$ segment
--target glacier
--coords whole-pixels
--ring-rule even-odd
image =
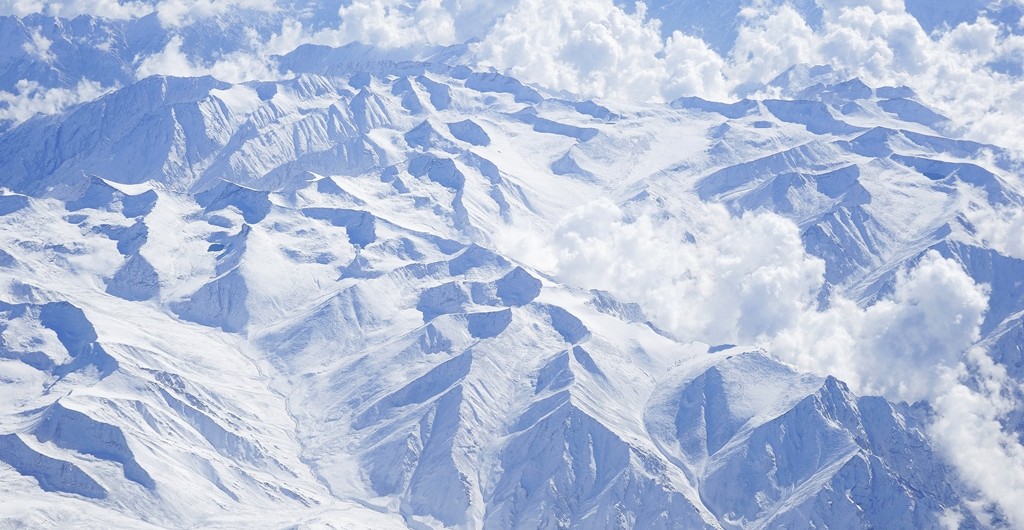
[[[276,57],[284,72],[279,78],[232,82],[208,76],[135,78],[134,58],[163,50],[168,38],[154,15],[128,20],[5,16],[1,90],[23,79],[66,89],[87,78],[109,89],[105,95],[3,127],[0,140],[0,522],[13,527],[254,528],[938,528],[955,519],[961,529],[1024,525],[983,498],[932,435],[936,404],[861,393],[830,373],[808,373],[763,344],[686,335],[643,302],[552,268],[546,239],[578,207],[607,200],[630,222],[650,216],[693,231],[664,236],[699,241],[700,204],[714,204],[736,219],[771,212],[797,228],[799,246],[823,269],[814,302],[824,307],[835,294],[867,307],[894,293],[903,272],[934,256],[954,262],[987,291],[987,307],[971,347],[983,349],[1005,377],[1008,406],[997,425],[1018,443],[1024,430],[1024,258],[995,245],[977,225],[978,213],[1024,207],[1019,157],[1011,149],[961,138],[944,116],[906,87],[873,86],[830,66],[797,65],[732,103],[685,96],[666,103],[585,99],[470,64],[460,43],[418,55],[360,44],[303,46]],[[214,58],[244,36],[201,37],[237,25],[224,17],[181,30]],[[36,26],[68,37],[47,61],[23,52]],[[281,14],[245,15],[256,33],[271,31]],[[966,385],[983,392],[987,380],[979,367],[970,367]],[[728,48],[731,29],[721,25],[714,44]]]

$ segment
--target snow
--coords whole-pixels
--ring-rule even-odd
[[[965,527],[978,527],[975,498],[927,435],[930,410],[860,395],[825,371],[812,375],[779,360],[770,336],[842,296],[856,310],[887,298],[917,264],[964,267],[964,277],[993,287],[977,338],[995,350],[1011,381],[1020,383],[1018,326],[1024,310],[1010,230],[1023,200],[1009,151],[956,139],[939,115],[909,94],[802,68],[777,81],[780,93],[727,105],[690,98],[673,102],[571,101],[511,77],[449,64],[408,61],[355,46],[299,50],[280,59],[294,74],[238,85],[207,78],[146,78],[55,116],[36,118],[0,135],[0,489],[5,498],[0,516],[26,526],[429,528],[641,527],[645,528],[930,527],[958,512]],[[551,233],[608,244],[609,252],[565,256],[573,247],[553,243]],[[802,262],[761,263],[786,254],[765,238],[786,233]],[[916,376],[894,361],[880,380]],[[662,289],[664,278],[685,278],[692,291]],[[643,246],[642,222],[667,246]],[[1020,433],[1020,414],[1000,428]],[[807,284],[813,292],[773,292]],[[761,230],[765,218],[786,230]]]

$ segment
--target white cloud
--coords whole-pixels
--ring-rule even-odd
[[[853,76],[861,76],[870,86],[906,85],[916,90],[925,103],[933,106],[962,126],[964,134],[975,139],[1017,149],[1024,148],[1024,123],[1015,119],[1017,102],[1024,96],[1024,80],[1017,74],[1000,73],[989,65],[1000,62],[1019,65],[1024,57],[1024,37],[1012,35],[997,23],[984,17],[932,35],[926,34],[916,19],[904,10],[901,2],[875,2],[873,6],[855,2],[824,2],[827,6],[823,27],[810,32],[796,21],[786,7],[749,17],[747,27],[741,29],[737,46],[729,57],[728,77],[734,86],[746,82],[764,82],[789,65],[801,62],[829,64]]]
[[[728,59],[727,74],[734,84],[768,81],[792,65],[806,63],[815,64],[821,61],[813,31],[799,13],[787,4],[783,4],[776,10],[771,12],[749,9],[743,11],[744,24],[740,28],[736,43]]]
[[[182,50],[183,41],[180,36],[175,36],[170,40],[162,51],[142,58],[136,70],[136,76],[140,79],[154,75],[165,75],[188,76],[197,75],[199,68],[193,64],[192,60],[187,57]]]
[[[485,37],[495,20],[514,8],[515,3],[504,0],[477,0],[470,2],[443,0],[353,0],[341,6],[339,12],[342,22],[340,28],[322,30],[310,35],[308,41],[339,45],[354,41],[386,48],[449,45]]]
[[[945,507],[939,518],[939,524],[943,530],[957,530],[960,528],[964,518],[963,514],[955,509]]]
[[[653,211],[629,215],[609,200],[597,200],[570,211],[547,236],[548,230],[518,225],[496,235],[495,244],[506,254],[512,255],[573,285],[610,291],[622,298],[642,302],[654,321],[686,339],[720,342],[755,341],[763,329],[784,327],[790,316],[801,312],[814,301],[814,291],[821,285],[824,266],[820,260],[805,255],[794,225],[773,213],[751,213],[734,220],[722,205],[691,202],[685,209],[687,219],[670,218]],[[775,296],[774,302],[782,308],[762,322],[742,314],[742,307],[760,295]],[[776,262],[793,266],[784,272],[775,267]]]
[[[773,355],[804,370],[838,376],[860,394],[879,394],[895,400],[929,400],[937,413],[929,430],[937,446],[968,484],[1001,509],[1015,526],[1024,525],[1024,510],[1018,501],[1024,493],[1024,446],[999,423],[1016,405],[1007,391],[1014,382],[977,347],[980,327],[988,307],[988,286],[976,284],[958,263],[929,250],[914,265],[897,273],[892,294],[865,306],[835,294],[823,309],[816,302],[824,282],[822,261],[805,253],[796,224],[775,214],[759,212],[732,218],[721,205],[703,204],[692,197],[684,209],[688,218],[674,218],[656,210],[629,213],[602,199],[571,211],[552,232],[521,225],[496,235],[498,249],[575,286],[608,290],[623,300],[639,302],[653,322],[684,340],[762,345]],[[964,518],[959,512],[947,511],[941,518],[951,529]],[[981,389],[973,390],[960,380],[969,378],[964,362],[975,367],[970,373]]]
[[[531,82],[580,94],[603,97],[625,97],[642,100],[660,97],[660,88],[667,78],[663,60],[657,57],[664,47],[657,25],[645,21],[643,8],[635,14],[627,14],[608,0],[521,0],[512,11],[499,20],[484,40],[472,48],[483,66],[491,66]]]
[[[957,263],[930,250],[912,269],[898,272],[893,295],[862,308],[842,297],[832,297],[828,310],[806,312],[799,320],[799,325],[786,329],[771,340],[772,352],[806,370],[836,375],[862,393],[885,395],[890,398],[910,401],[933,398],[944,369],[956,364],[961,354],[979,339],[979,329],[988,306],[987,286],[976,284]]]
[[[45,6],[41,0],[0,0],[0,14],[8,14],[23,17],[30,14],[43,12]]]
[[[749,213],[733,219],[721,205],[706,205],[691,209],[692,223],[645,213],[629,220],[613,203],[601,201],[576,209],[556,228],[551,245],[557,260],[555,274],[569,283],[604,289],[630,300],[642,301],[655,322],[683,337],[716,343],[754,342],[794,325],[796,318],[813,306],[817,292],[823,284],[824,262],[805,254],[796,225],[772,213]],[[688,232],[697,239],[691,243],[680,237]]]
[[[642,2],[634,13],[626,13],[610,0],[521,0],[505,15],[471,49],[478,66],[497,70],[535,84],[584,96],[644,101],[668,100],[685,95],[698,95],[718,99],[727,99],[730,85],[724,76],[726,62],[702,40],[676,31],[666,40],[661,39],[658,20],[648,20]]]
[[[342,19],[339,38],[343,41],[357,41],[380,46],[384,48],[394,48],[412,45],[445,45],[455,43],[455,23],[451,12],[441,5],[441,0],[422,0],[413,9],[401,0],[355,0],[350,5],[341,7],[339,13]]]
[[[855,1],[819,0],[824,9],[823,23],[815,29],[788,3],[752,2],[741,14],[736,46],[723,58],[711,50],[700,39],[675,32],[667,41],[660,40],[657,21],[645,20],[643,7],[629,15],[608,0],[522,0],[472,49],[479,63],[536,84],[589,97],[670,100],[685,94],[723,100],[737,87],[766,82],[794,64],[829,64],[851,76],[863,77],[869,85],[907,85],[915,89],[925,101],[953,119],[970,138],[1024,150],[1024,122],[1015,118],[1017,102],[1024,98],[1024,81],[1019,72],[1001,73],[990,65],[1024,63],[1024,39],[985,17],[928,35],[899,0]]]
[[[195,61],[182,51],[183,39],[179,36],[174,36],[160,52],[141,58],[136,69],[136,77],[140,79],[153,75],[161,75],[187,77],[210,75],[220,80],[235,83],[256,80],[276,79],[281,76],[266,54],[258,52],[239,51],[228,54],[209,64]]]
[[[1024,527],[1024,505],[1020,501],[1024,496],[1024,449],[1016,434],[1004,429],[1001,420],[1014,410],[1016,404],[1007,390],[1015,383],[1008,377],[1004,368],[996,364],[979,349],[973,349],[965,361],[973,366],[970,376],[964,364],[947,372],[933,401],[936,417],[929,430],[931,436],[940,450],[956,468],[965,482],[979,491],[987,501],[998,506],[1014,528]],[[979,388],[973,389],[961,381],[974,378]],[[980,512],[975,514],[982,518],[986,515]]]
[[[238,9],[249,9],[268,12],[278,11],[278,2],[274,0],[162,0],[156,5],[155,10],[162,24],[168,27],[174,27],[186,25],[193,23],[197,20],[217,16]]]
[[[73,18],[84,14],[116,19],[128,19],[143,16],[153,11],[153,7],[141,1],[95,0],[67,0],[59,1],[45,0],[0,0],[0,13],[21,16],[38,13],[67,18]]]
[[[276,36],[208,64],[194,64],[199,69],[217,66],[221,76],[239,80],[273,71],[265,57],[288,52],[304,42],[339,46],[355,40],[387,48],[410,48],[458,43],[475,37],[482,40],[471,48],[479,67],[493,67],[532,83],[585,96],[642,100],[670,100],[686,94],[724,101],[739,87],[767,81],[796,63],[830,64],[873,85],[908,85],[916,90],[924,101],[952,118],[970,138],[1024,150],[1024,121],[1016,119],[1017,102],[1024,97],[1024,81],[1018,66],[1024,63],[1024,38],[1005,27],[1014,21],[975,20],[928,35],[899,0],[818,0],[824,11],[822,23],[812,28],[791,3],[748,1],[741,13],[735,49],[721,57],[697,37],[675,32],[662,40],[658,20],[648,20],[642,4],[631,14],[619,8],[610,0],[540,0],[457,2],[442,0],[352,0],[339,8],[340,27],[315,29],[299,14],[282,13],[278,0],[252,0],[66,1],[0,0],[0,11],[22,15],[33,12],[70,16],[85,13],[116,18],[137,17],[154,11],[169,29],[242,8],[281,13],[282,27]],[[38,40],[31,50],[47,55],[46,43]]]
[[[727,100],[730,89],[729,83],[725,77],[726,62],[701,39],[675,31],[666,41],[664,51],[664,65],[667,77],[663,84],[662,95],[669,99],[685,95],[699,95],[716,100]]]
[[[911,401],[932,397],[943,368],[957,364],[960,355],[979,339],[979,329],[988,305],[987,286],[976,284],[957,263],[932,252],[925,253],[914,267],[897,273],[893,295],[865,307],[841,296],[832,296],[826,309],[819,309],[818,296],[825,284],[823,261],[805,252],[797,225],[782,217],[765,211],[732,218],[722,206],[698,203],[686,206],[690,219],[669,218],[662,212],[643,212],[631,217],[606,200],[585,205],[567,215],[550,237],[517,242],[499,236],[497,246],[573,285],[607,290],[626,300],[640,302],[654,322],[685,340],[763,345],[777,356],[805,370],[838,376],[860,392]]]
[[[1024,448],[998,422],[1014,406],[1004,390],[1013,382],[981,352],[973,351],[967,359],[984,384],[976,391],[959,381],[966,372],[956,362],[975,341],[987,304],[986,287],[975,284],[956,263],[929,252],[911,269],[898,272],[893,295],[864,307],[837,295],[825,310],[818,309],[817,296],[824,283],[822,262],[804,252],[796,226],[773,213],[751,213],[735,219],[719,206],[694,204],[687,219],[667,219],[658,212],[627,214],[610,202],[596,202],[569,214],[550,237],[504,244],[507,250],[573,284],[602,288],[643,304],[654,321],[685,339],[763,344],[778,356],[807,370],[838,375],[859,391],[901,399],[932,399],[938,417],[931,433],[968,482],[1003,509],[1014,524],[1024,527],[1024,511],[1015,500],[1023,497]],[[175,35],[161,52],[139,59],[138,78],[154,74],[191,76],[211,74],[228,82],[279,77],[270,55],[286,53],[303,43],[341,45],[354,40],[387,48],[445,45],[481,37],[471,48],[478,66],[495,68],[529,82],[582,95],[647,101],[695,95],[722,100],[742,84],[765,82],[797,63],[829,64],[875,85],[910,85],[928,103],[956,121],[968,137],[1024,150],[1024,120],[1019,119],[1024,82],[1020,72],[991,65],[1024,65],[1024,37],[985,17],[928,35],[898,0],[818,0],[824,11],[822,24],[811,26],[791,3],[751,1],[741,14],[736,45],[726,56],[719,55],[698,38],[678,32],[663,40],[658,21],[648,20],[643,6],[629,14],[609,0],[540,0],[457,2],[441,0],[354,0],[339,8],[340,27],[311,30],[300,19],[284,17],[280,32],[265,42],[253,33],[246,48],[210,62],[188,57],[182,37]],[[38,13],[68,17],[87,14],[123,19],[155,12],[168,29],[239,9],[278,11],[274,0],[161,0],[157,2],[104,0],[0,0],[0,12],[22,15]],[[83,79],[74,89],[48,89],[29,81],[19,82],[15,93],[0,92],[0,119],[18,124],[37,114],[52,114],[108,91],[97,83]],[[1024,258],[1024,209],[997,208],[970,213],[980,238],[1000,252]],[[45,61],[55,60],[52,43],[37,30],[23,51]],[[955,525],[957,513],[946,514]]]
[[[282,23],[280,31],[271,35],[264,46],[265,53],[269,55],[282,55],[294,50],[300,45],[313,42],[315,40],[309,34],[301,21],[291,18],[286,18]]]
[[[49,50],[54,42],[42,35],[40,30],[37,28],[31,32],[31,41],[23,44],[22,49],[27,53],[36,57],[36,58],[45,62],[52,62],[55,58],[54,54]]]
[[[983,208],[968,212],[967,216],[976,229],[978,237],[986,244],[995,250],[1003,254],[1024,260],[1024,207],[1001,206],[993,209]]]
[[[80,103],[93,100],[113,90],[113,87],[102,87],[99,83],[85,79],[79,82],[75,89],[55,88],[46,88],[35,82],[22,80],[17,83],[15,93],[0,91],[0,121],[7,121],[16,126],[38,114],[48,115],[62,112],[65,108]]]
[[[161,0],[157,2],[141,0],[0,0],[0,13],[24,16],[37,13],[71,19],[83,14],[114,19],[130,19],[144,16],[156,12],[162,24],[167,27],[174,27],[191,24],[197,20],[226,13],[236,9],[251,9],[265,11],[276,11],[279,3],[275,0]]]

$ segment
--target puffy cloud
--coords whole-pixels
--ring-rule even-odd
[[[53,42],[44,36],[39,29],[34,29],[31,34],[31,41],[23,44],[22,49],[27,53],[36,57],[36,58],[45,62],[52,62],[55,58],[54,54],[49,50]]]
[[[1024,260],[1024,207],[1001,206],[993,209],[983,208],[969,212],[967,216],[976,229],[977,235],[983,242],[1000,253]]]
[[[979,339],[979,329],[988,306],[987,286],[977,285],[959,264],[930,250],[913,268],[898,272],[893,295],[861,309],[851,301],[838,296],[832,297],[828,310],[807,312],[800,319],[800,324],[785,330],[771,340],[772,352],[804,369],[837,375],[862,393],[883,394],[891,398],[911,401],[932,398],[945,368],[956,365],[961,354]]]
[[[676,31],[662,39],[658,20],[648,18],[643,5],[628,13],[611,0],[540,0],[457,2],[442,0],[352,0],[339,7],[340,25],[326,28],[302,12],[286,13],[279,0],[232,0],[84,1],[0,0],[0,11],[21,15],[37,12],[71,17],[83,13],[124,19],[155,12],[169,29],[239,9],[280,12],[281,32],[236,54],[197,67],[220,65],[221,77],[239,79],[273,70],[264,57],[287,52],[305,42],[339,46],[355,40],[387,48],[413,48],[458,43],[477,38],[471,58],[480,67],[492,67],[532,83],[585,96],[641,100],[670,100],[686,94],[721,100],[769,80],[792,65],[802,63],[828,64],[875,85],[909,85],[925,102],[952,118],[966,137],[1024,150],[1024,122],[1016,118],[1016,104],[1024,95],[1024,38],[1019,20],[1010,20],[995,10],[928,34],[899,0],[817,0],[821,12],[807,2],[745,1],[736,22],[737,37],[734,48],[723,57],[697,37]],[[44,41],[37,41],[31,51],[47,54]]]
[[[0,3],[0,14],[13,15],[21,17],[35,13],[40,13],[44,11],[45,6],[42,0],[2,0]]]
[[[887,12],[891,13],[904,11],[904,4],[903,0],[819,0],[818,2],[827,12],[834,11],[839,11],[851,8],[868,8],[875,12]]]
[[[256,52],[237,51],[227,54],[211,64],[199,63],[188,57],[182,50],[183,41],[180,36],[173,36],[162,51],[142,58],[136,70],[136,75],[139,79],[154,75],[163,75],[187,77],[209,75],[221,80],[234,83],[252,80],[271,79],[281,77],[267,55]]]
[[[168,43],[162,51],[143,58],[136,70],[137,77],[141,79],[153,75],[165,75],[188,76],[197,75],[198,69],[182,50],[183,42],[181,36],[174,36]]]
[[[628,13],[609,0],[521,0],[505,15],[471,49],[478,66],[498,70],[534,84],[587,97],[613,98],[639,101],[668,100],[685,95],[699,95],[714,99],[728,99],[732,83],[725,78],[726,62],[701,39],[675,30],[666,40],[662,40],[658,20],[648,20],[643,4],[639,3],[634,13]]]
[[[59,88],[46,88],[35,82],[24,80],[19,81],[16,86],[16,94],[0,90],[0,122],[7,121],[15,126],[38,114],[56,114],[73,105],[95,99],[113,90],[113,87],[102,87],[99,83],[85,79],[79,82],[75,89]]]
[[[701,39],[675,31],[666,41],[664,49],[664,65],[667,77],[663,83],[662,94],[669,99],[679,96],[698,94],[713,100],[727,100],[730,89],[729,83],[725,77],[725,61]]]
[[[302,22],[293,18],[286,18],[281,25],[280,31],[271,35],[265,44],[264,51],[270,55],[282,55],[292,51],[302,44],[309,43],[313,41]]]
[[[768,211],[733,217],[721,205],[699,204],[687,205],[688,219],[669,217],[663,212],[643,211],[630,216],[606,200],[584,205],[566,216],[547,239],[540,237],[517,245],[499,237],[499,247],[573,285],[607,290],[624,299],[639,302],[654,322],[685,340],[699,340],[711,343],[754,343],[768,348],[773,354],[807,371],[836,375],[861,392],[910,401],[931,398],[944,368],[956,365],[960,355],[979,339],[979,329],[988,306],[987,286],[976,284],[959,264],[932,251],[924,254],[913,268],[897,272],[893,294],[864,307],[839,295],[832,296],[824,308],[819,308],[819,295],[825,286],[823,261],[805,252],[797,225]]]
[[[206,18],[224,14],[236,9],[249,9],[261,11],[276,11],[278,2],[274,0],[162,0],[156,5],[155,10],[161,23],[165,26],[180,26],[189,24],[198,19]]]
[[[1020,66],[1024,57],[1024,39],[1002,23],[981,16],[972,22],[965,22],[929,35],[900,2],[889,1],[868,3],[827,1],[820,0],[826,11],[822,25],[814,29],[799,24],[798,15],[787,7],[750,10],[728,62],[727,77],[733,87],[752,82],[763,82],[790,65],[800,63],[828,64],[852,76],[859,76],[871,85],[906,85],[916,90],[925,103],[933,106],[962,126],[962,133],[975,139],[1017,149],[1024,148],[1024,124],[1014,118],[1016,103],[1024,94],[1024,82]]]
[[[610,291],[621,298],[642,303],[652,320],[686,340],[704,340],[712,343],[733,342],[755,342],[792,324],[793,320],[815,304],[817,293],[823,284],[824,262],[805,253],[795,224],[769,212],[749,213],[734,219],[722,205],[690,201],[685,209],[686,218],[670,217],[656,210],[627,213],[607,199],[582,205],[566,215],[553,230],[518,225],[496,235],[495,243],[502,251],[553,275],[565,283]]]
[[[664,61],[657,57],[664,47],[657,25],[644,20],[644,10],[640,9],[634,14],[627,14],[608,0],[521,0],[512,11],[499,20],[483,41],[472,48],[482,65],[494,67],[530,82],[579,94],[602,97],[624,97],[643,100],[660,97],[660,89],[666,78]]]
[[[739,30],[736,43],[728,59],[727,74],[733,84],[760,83],[768,81],[792,65],[808,63],[814,64],[820,61],[820,55],[813,31],[799,13],[787,4],[783,5],[774,11],[747,9],[740,13],[744,20]]]
[[[682,337],[717,343],[754,342],[792,326],[798,317],[812,306],[823,283],[824,262],[805,254],[796,225],[772,213],[749,213],[733,219],[721,205],[698,206],[691,211],[692,221],[665,218],[649,212],[630,219],[611,202],[600,201],[584,206],[567,216],[555,231],[551,245],[557,260],[555,275],[570,283],[604,289],[630,300],[642,301],[652,320]],[[689,232],[692,242],[680,236]]]
[[[657,20],[647,20],[642,6],[630,15],[608,0],[521,0],[473,49],[479,65],[494,68],[536,84],[589,97],[606,97],[636,100],[670,100],[682,95],[697,95],[711,99],[727,99],[735,89],[766,82],[794,64],[829,64],[872,85],[908,85],[916,90],[926,104],[933,105],[960,125],[965,136],[1018,150],[1024,147],[1024,123],[1014,118],[1017,101],[1024,97],[1024,78],[1020,66],[1024,61],[1024,38],[1005,21],[994,21],[984,16],[929,35],[899,0],[852,1],[819,0],[824,18],[812,27],[804,14],[787,3],[752,1],[740,13],[736,45],[725,57],[718,55],[699,38],[675,32],[665,41],[660,40]]]
[[[89,15],[114,19],[128,19],[141,17],[156,12],[162,24],[169,27],[189,24],[198,19],[223,14],[235,9],[252,9],[264,11],[277,11],[277,0],[161,0],[156,2],[141,0],[0,0],[0,13],[22,16],[37,13],[66,18],[74,18],[80,15]]]
[[[422,45],[444,45],[456,43],[455,23],[451,12],[443,7],[440,0],[423,0],[413,8],[398,0],[355,0],[350,5],[341,7],[339,13],[342,19],[339,37],[340,41],[357,41],[386,48],[404,47],[415,44]]]
[[[395,48],[433,46],[456,44],[484,37],[495,21],[513,8],[513,3],[503,0],[478,0],[471,2],[443,0],[351,0],[342,3],[338,13],[342,22],[338,28],[324,28],[303,34],[302,41],[339,46],[354,41],[389,49]]]
[[[892,295],[866,306],[836,295],[821,309],[817,300],[824,283],[822,262],[804,252],[796,226],[778,216],[761,212],[734,218],[719,206],[694,204],[685,220],[654,211],[626,212],[609,202],[596,202],[569,214],[551,235],[498,239],[506,250],[574,285],[602,288],[643,304],[654,321],[685,339],[757,343],[801,368],[840,376],[861,392],[881,393],[895,399],[931,399],[937,412],[932,435],[968,482],[1001,507],[1016,526],[1024,526],[1024,512],[1015,500],[1024,496],[1019,469],[1024,468],[1024,449],[998,422],[1014,405],[1005,390],[1013,382],[982,353],[973,350],[966,361],[982,384],[976,388],[962,382],[968,369],[956,362],[975,341],[987,304],[985,287],[975,284],[956,263],[929,252],[912,268],[898,272]],[[875,85],[910,85],[924,101],[959,122],[966,136],[1008,147],[1024,148],[1024,120],[1019,119],[1018,101],[1024,99],[1024,41],[1022,21],[977,17],[927,33],[899,0],[818,0],[823,18],[815,23],[793,3],[750,0],[739,14],[735,47],[721,56],[699,38],[676,31],[664,40],[657,20],[648,19],[642,3],[633,13],[619,8],[612,0],[537,0],[460,2],[441,0],[352,0],[339,8],[339,27],[312,26],[309,19],[282,17],[281,31],[265,41],[254,36],[246,48],[210,62],[188,57],[181,36],[173,37],[162,52],[139,59],[138,74],[211,75],[231,82],[278,76],[269,55],[285,53],[304,43],[339,45],[355,40],[388,48],[410,48],[482,40],[471,46],[474,61],[537,84],[582,95],[648,101],[693,94],[721,100],[751,83],[763,83],[797,63],[826,63]],[[154,12],[169,29],[235,9],[278,10],[274,0],[161,0],[153,2],[106,0],[0,0],[0,12],[22,15],[38,13],[68,17],[85,14],[127,19]],[[15,93],[0,92],[0,119],[17,124],[39,113],[53,113],[106,92],[96,83],[83,79],[75,89],[48,89],[23,80]],[[1024,210],[1004,208],[971,213],[979,237],[1000,252],[1024,258]],[[23,50],[45,61],[54,59],[49,40],[37,32]],[[957,513],[945,517],[955,526]]]
[[[973,349],[962,364],[947,372],[933,401],[935,420],[929,430],[931,437],[948,460],[954,465],[965,482],[978,490],[987,501],[999,507],[1014,528],[1024,527],[1024,505],[1020,501],[1024,496],[1024,447],[1016,433],[1008,432],[1001,422],[1017,406],[1008,390],[1014,384],[1003,367],[996,364],[979,349]],[[978,510],[977,515],[984,521],[985,510]],[[972,379],[977,381],[976,385],[969,385],[963,382]]]
[[[64,0],[60,1],[46,0],[0,0],[0,13],[21,16],[37,13],[68,18],[73,18],[83,14],[116,19],[129,19],[145,15],[153,11],[152,6],[140,1],[98,0]]]
[[[1016,383],[976,345],[988,304],[988,286],[977,284],[958,263],[929,250],[915,264],[896,273],[892,294],[864,306],[837,294],[821,305],[818,298],[824,284],[824,263],[805,252],[795,223],[765,211],[733,217],[723,207],[690,198],[682,210],[687,217],[671,217],[661,210],[625,211],[605,199],[572,210],[551,232],[540,227],[518,226],[497,236],[495,243],[502,251],[557,277],[563,283],[607,290],[626,301],[638,302],[653,322],[684,340],[699,340],[710,343],[754,343],[800,369],[840,377],[861,394],[880,394],[894,400],[930,400],[936,413],[930,431],[936,445],[965,479],[1017,526],[1024,524],[1024,510],[1017,501],[1024,493],[1024,446],[999,422],[1016,407],[1009,390]],[[953,529],[963,514],[949,510],[942,518]],[[1019,224],[1019,212],[1003,216]]]

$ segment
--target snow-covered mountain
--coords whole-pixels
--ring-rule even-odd
[[[1021,525],[955,457],[936,426],[955,418],[939,396],[913,394],[913,385],[843,381],[843,365],[808,373],[790,342],[746,331],[789,311],[787,293],[770,292],[810,266],[809,312],[776,330],[781,338],[832,307],[881,308],[930,303],[900,293],[928,263],[950,272],[925,291],[974,286],[986,305],[973,323],[968,301],[946,313],[914,313],[853,346],[857,354],[876,355],[879,381],[939,370],[944,329],[971,328],[946,369],[964,359],[962,390],[979,399],[995,380],[1009,382],[994,392],[1008,404],[990,424],[1015,443],[1023,432],[1024,258],[1003,228],[1024,199],[1016,153],[957,137],[955,126],[906,87],[873,87],[830,67],[797,66],[731,104],[688,97],[665,103],[585,100],[468,65],[462,44],[418,55],[354,44],[337,47],[307,44],[275,59],[283,73],[276,79],[231,83],[208,76],[134,78],[138,59],[165,48],[154,14],[127,22],[90,18],[5,17],[2,89],[25,79],[60,89],[90,78],[110,93],[15,125],[0,135],[0,522],[13,527],[720,528],[973,528]],[[693,291],[654,292],[663,284],[632,272],[657,258],[637,242],[646,223],[673,245],[668,263],[697,260],[679,276],[703,278]],[[690,257],[717,237],[704,225],[762,221],[771,226],[715,262]],[[736,262],[766,256],[791,226],[802,262],[729,272]],[[624,237],[612,260],[551,245],[551,237],[596,242]],[[33,23],[48,28],[50,60],[29,57]],[[574,213],[602,203],[618,217]],[[272,12],[252,24],[260,32],[281,20]],[[108,46],[59,47],[101,39]],[[587,271],[614,268],[612,280]]]

